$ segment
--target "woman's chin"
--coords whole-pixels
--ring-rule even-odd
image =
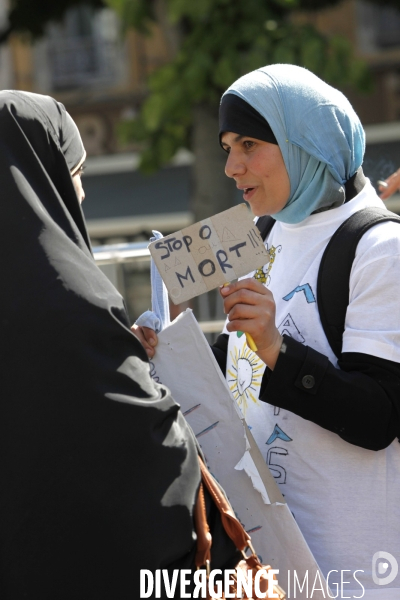
[[[252,213],[255,217],[260,217],[270,215],[270,213],[267,208],[260,207],[256,205],[252,205],[251,203],[247,202]]]

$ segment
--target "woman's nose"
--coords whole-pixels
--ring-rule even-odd
[[[233,178],[240,175],[243,175],[246,169],[244,163],[240,159],[235,153],[231,151],[228,156],[226,163],[225,169],[225,173],[228,177]]]

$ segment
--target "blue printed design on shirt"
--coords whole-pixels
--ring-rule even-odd
[[[273,442],[278,438],[284,441],[288,442],[292,441],[292,438],[291,438],[280,428],[278,424],[276,424],[272,433],[268,440],[267,440],[266,444],[269,445]]]
[[[305,296],[308,303],[315,303],[316,301],[314,294],[310,285],[308,283],[297,287],[284,297],[283,296],[283,300],[288,301],[294,297],[295,293],[303,291]]]

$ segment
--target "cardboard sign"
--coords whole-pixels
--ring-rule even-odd
[[[270,258],[259,232],[253,222],[253,218],[247,206],[243,203],[154,242],[149,245],[150,252],[174,304],[178,304],[240,277],[268,263]]]

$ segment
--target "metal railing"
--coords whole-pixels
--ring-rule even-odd
[[[99,266],[103,265],[118,264],[141,261],[146,260],[150,260],[150,253],[148,249],[148,242],[136,242],[134,243],[124,243],[112,245],[94,246],[92,250],[96,262]],[[223,320],[217,320],[213,321],[204,321],[198,322],[204,333],[218,333],[222,331],[225,321]]]
[[[97,246],[93,247],[93,254],[97,264],[102,265],[118,263],[134,262],[140,260],[150,260],[150,253],[148,249],[148,242],[136,242],[134,243],[125,243],[110,245]]]

